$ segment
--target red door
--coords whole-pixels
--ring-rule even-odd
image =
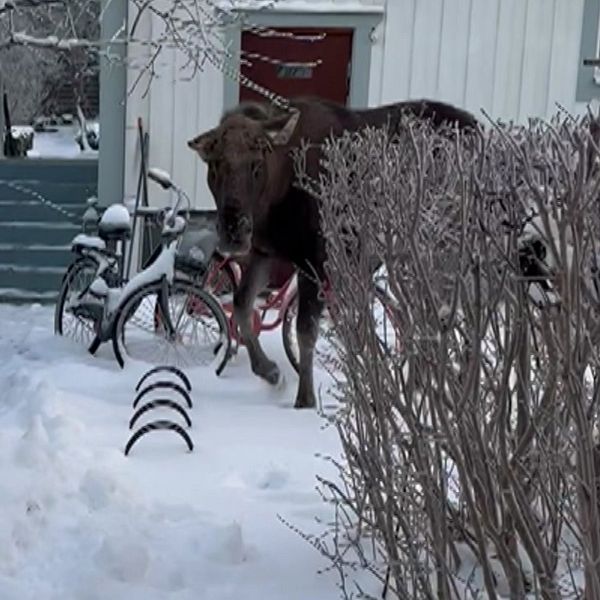
[[[252,65],[242,65],[242,74],[254,82],[286,98],[311,95],[346,104],[349,92],[349,67],[351,59],[352,41],[352,29],[284,28],[275,28],[270,31],[293,35],[295,37],[268,37],[249,32],[243,32],[241,44],[244,59],[250,61]],[[240,100],[264,100],[264,97],[244,86],[240,86]],[[321,37],[315,41],[302,41],[301,36]],[[314,66],[307,66],[308,63],[319,63]]]
[[[242,33],[241,47],[243,53],[242,58],[253,64],[242,64],[242,74],[263,87],[289,99],[300,96],[314,96],[337,102],[346,105],[349,94],[349,79],[352,45],[352,29],[288,28],[273,28],[268,31],[292,34],[293,37],[276,37],[247,32]],[[271,278],[271,286],[276,287],[284,282],[294,270],[288,263],[279,263],[274,266]],[[265,97],[244,86],[240,86],[239,101],[265,101]],[[301,36],[320,37],[314,41],[300,40]]]

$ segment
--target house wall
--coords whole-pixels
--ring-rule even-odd
[[[575,102],[575,96],[580,53],[584,0],[388,0],[382,61],[381,65],[379,102],[388,102],[405,98],[432,97],[457,104],[480,115],[483,107],[493,118],[525,122],[529,116],[547,117],[556,111],[556,102],[575,113],[585,110],[585,104]]]
[[[186,81],[179,72],[183,62],[182,54],[170,48],[164,48],[155,64],[155,77],[149,86],[150,75],[140,74],[140,69],[150,61],[150,48],[133,44],[129,48],[129,60],[138,66],[128,70],[128,97],[126,115],[126,169],[124,187],[125,197],[131,199],[136,195],[140,165],[140,145],[136,119],[141,118],[144,129],[149,133],[149,143],[147,164],[167,170],[173,178],[191,197],[196,207],[211,207],[211,202],[205,183],[205,167],[186,146],[186,141],[201,131],[214,125],[220,116],[222,101],[223,80],[220,72],[208,64],[202,73]],[[136,36],[142,39],[152,39],[162,30],[163,24],[155,15],[147,11],[137,24]],[[150,181],[148,188],[151,205],[164,205],[168,200],[168,194]],[[129,10],[130,24],[136,16],[135,11]]]
[[[482,107],[494,118],[524,122],[530,116],[546,117],[554,113],[558,102],[573,113],[584,111],[586,105],[575,101],[584,6],[585,0],[304,0],[278,0],[279,11],[344,12],[365,10],[374,3],[385,2],[385,19],[372,33],[370,70],[368,82],[368,104],[373,105],[411,98],[428,97],[449,101],[481,115]],[[143,76],[127,101],[125,196],[135,196],[139,166],[139,148],[135,119],[140,116],[149,132],[149,164],[168,170],[179,184],[189,191],[196,208],[213,208],[213,202],[205,182],[205,166],[186,146],[186,140],[216,124],[222,113],[224,81],[222,74],[209,64],[192,81],[183,81],[178,72],[183,63],[181,55],[172,50],[164,50],[155,68],[159,76],[146,91],[147,78]],[[139,23],[137,34],[144,39],[151,38],[162,24],[148,13]],[[166,200],[165,192],[150,184],[151,204],[163,204]],[[137,57],[144,65],[150,50],[133,45],[129,50],[131,59]],[[130,89],[139,72],[130,68],[127,83]],[[135,18],[135,10],[129,10],[129,22]]]

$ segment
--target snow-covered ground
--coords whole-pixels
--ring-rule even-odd
[[[337,434],[316,411],[296,411],[292,407],[297,379],[285,359],[279,330],[264,336],[265,347],[284,371],[287,384],[277,391],[251,375],[244,349],[219,378],[208,368],[189,369],[194,407],[190,411],[194,449],[191,454],[174,432],[154,431],[139,440],[127,458],[123,454],[137,381],[150,365],[129,362],[121,372],[107,344],[94,358],[73,342],[52,335],[52,307],[0,305],[0,600],[282,600],[328,600],[340,597],[335,572],[317,573],[330,565],[320,554],[278,519],[278,514],[304,532],[321,533],[324,527],[315,517],[327,522],[332,515],[315,490],[315,474],[333,476],[330,466],[315,454],[340,456]],[[155,410],[143,416],[140,422],[176,415]],[[315,375],[323,390],[331,381],[320,369]]]
[[[98,152],[93,150],[85,151],[81,151],[75,139],[79,126],[77,125],[63,125],[61,126],[56,126],[57,131],[39,132],[35,132],[33,139],[33,147],[28,153],[28,157],[35,158],[83,158],[98,157]]]

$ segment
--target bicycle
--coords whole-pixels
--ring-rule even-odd
[[[397,334],[400,330],[398,321],[394,314],[397,304],[384,285],[379,281],[374,281],[373,294],[371,309],[377,324],[376,333],[379,345],[388,358],[401,352],[401,344]],[[297,373],[299,373],[299,349],[296,334],[296,322],[298,307],[298,296],[295,292],[285,307],[283,316],[282,333],[283,343],[287,358]],[[338,300],[334,294],[329,282],[325,282],[321,291],[324,302],[324,308],[320,320],[321,332],[318,339],[327,339],[334,325]]]
[[[152,360],[152,350],[158,349],[160,345],[176,354],[176,358],[168,362],[185,366],[205,362],[194,351],[201,344],[195,328],[211,319],[208,330],[218,333],[211,349],[211,361],[223,350],[216,368],[217,375],[221,373],[231,354],[231,341],[227,319],[220,305],[213,296],[204,289],[198,279],[203,272],[202,261],[204,257],[178,255],[177,248],[187,223],[186,219],[178,213],[182,198],[191,204],[185,192],[174,184],[167,173],[157,169],[150,169],[147,176],[165,189],[174,191],[177,199],[172,206],[160,212],[158,218],[161,228],[161,242],[149,258],[141,271],[128,281],[123,278],[123,257],[116,250],[130,235],[131,228],[127,209],[121,205],[113,205],[106,210],[99,222],[97,236],[80,234],[73,239],[72,250],[77,257],[65,273],[55,310],[55,333],[77,338],[65,328],[72,321],[91,354],[95,354],[101,344],[111,340],[114,355],[122,369],[124,365],[123,354],[143,360]],[[148,302],[150,307],[148,320],[139,312]],[[179,308],[171,306],[181,297],[182,301]],[[183,355],[184,351],[189,353],[189,358]]]
[[[224,257],[215,250],[203,279],[204,288],[210,291],[219,301],[228,320],[229,333],[232,340],[232,353],[236,353],[240,345],[245,345],[235,321],[233,303],[233,294],[239,285],[241,279],[242,271],[240,266],[232,256]],[[252,315],[252,325],[254,334],[258,336],[262,331],[272,331],[284,323],[286,312],[297,295],[297,278],[295,272],[277,289],[270,292],[267,297],[254,307]],[[287,356],[294,367],[298,372],[298,362],[292,362],[291,349],[285,336],[287,329],[284,333],[284,346]],[[267,321],[267,313],[272,310],[278,311],[273,321]]]
[[[262,331],[271,331],[282,325],[282,340],[287,359],[298,374],[299,372],[299,351],[296,334],[296,321],[298,306],[298,297],[297,274],[293,273],[279,288],[270,292],[265,300],[259,302],[253,309],[252,324],[254,334],[258,336]],[[229,323],[230,336],[236,345],[234,353],[243,342],[235,322],[232,297],[241,280],[241,268],[233,257],[224,257],[215,251],[204,278],[204,286],[214,294],[220,302]],[[393,332],[396,326],[396,321],[393,316],[393,301],[384,286],[376,281],[374,291],[375,297],[382,307],[382,330],[379,336],[380,344],[387,348],[400,345]],[[321,325],[331,321],[330,309],[335,306],[335,300],[330,286],[326,283],[322,291],[325,302],[324,313],[321,318]],[[267,313],[272,310],[278,311],[273,321],[266,321]],[[391,330],[387,324],[389,320],[392,324]],[[320,334],[320,338],[327,337]]]

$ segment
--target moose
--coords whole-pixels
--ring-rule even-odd
[[[313,356],[318,333],[318,322],[324,305],[318,290],[325,281],[326,249],[320,226],[318,201],[297,185],[292,151],[307,141],[306,169],[309,176],[315,177],[319,171],[320,146],[327,137],[360,130],[366,126],[398,128],[404,113],[431,120],[433,126],[451,125],[462,130],[476,130],[478,122],[472,114],[447,103],[425,100],[399,102],[374,108],[357,110],[316,98],[295,98],[286,110],[266,103],[242,103],[222,116],[218,126],[189,140],[186,144],[208,165],[207,182],[215,201],[217,212],[218,249],[221,254],[245,257],[246,270],[234,295],[234,315],[248,350],[252,371],[274,386],[280,378],[279,368],[264,352],[251,326],[251,312],[256,295],[267,285],[271,260],[282,259],[293,264],[298,271],[298,302],[297,333],[300,358],[299,379],[294,408],[311,408],[315,406],[313,375]]]

